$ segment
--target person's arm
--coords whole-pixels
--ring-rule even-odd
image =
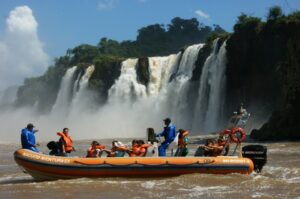
[[[65,148],[65,144],[63,140],[62,142],[62,153],[66,153]]]
[[[164,136],[165,130],[164,131],[158,134],[156,134],[156,137],[160,137]]]

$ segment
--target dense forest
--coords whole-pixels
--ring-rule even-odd
[[[238,17],[232,33],[227,33],[218,25],[210,27],[200,23],[195,18],[189,19],[174,18],[169,25],[155,24],[139,29],[136,40],[119,42],[108,38],[101,38],[97,46],[83,44],[67,51],[65,55],[55,59],[54,65],[49,67],[47,72],[42,76],[25,79],[23,86],[19,88],[16,106],[33,105],[34,102],[38,101],[39,110],[43,113],[47,113],[55,101],[62,76],[69,67],[76,65],[84,68],[91,64],[95,64],[96,70],[90,80],[89,88],[98,92],[97,100],[101,103],[105,102],[108,90],[120,74],[120,63],[125,59],[131,57],[140,57],[142,62],[146,57],[166,55],[184,50],[186,46],[197,43],[206,43],[199,53],[192,79],[192,81],[199,81],[201,70],[206,59],[210,55],[212,41],[218,37],[227,44],[227,66],[226,73],[227,79],[226,102],[227,114],[231,113],[235,106],[242,101],[249,105],[254,103],[262,111],[267,110],[273,112],[269,121],[259,130],[254,130],[251,135],[254,139],[267,140],[300,139],[300,87],[300,12],[295,12],[285,16],[280,7],[274,6],[268,11],[266,20],[243,13]],[[137,76],[147,77],[146,73]]]

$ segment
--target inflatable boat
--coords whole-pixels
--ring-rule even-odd
[[[245,174],[250,174],[254,169],[254,165],[251,159],[247,158],[230,156],[206,157],[124,157],[102,158],[88,158],[52,156],[34,152],[26,149],[19,149],[14,154],[15,161],[23,170],[37,180],[46,180],[65,179],[86,177],[90,178],[103,177],[152,177],[175,176],[183,174],[201,173],[218,174],[238,173]]]

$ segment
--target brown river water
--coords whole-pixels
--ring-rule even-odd
[[[211,198],[290,198],[300,198],[300,142],[281,142],[279,143],[259,143],[268,147],[268,162],[260,174],[254,173],[250,175],[233,174],[225,175],[201,174],[192,174],[175,177],[161,178],[100,178],[94,179],[84,178],[68,180],[64,180],[37,182],[30,176],[22,172],[13,160],[13,153],[19,146],[19,144],[0,144],[0,198],[24,199],[39,198],[47,199],[60,198],[70,199],[77,198]],[[83,156],[91,141],[79,141],[74,143],[78,151],[73,155]],[[197,145],[194,140],[194,144],[188,145],[191,149],[190,153],[193,154]],[[46,143],[42,143],[41,150],[47,152],[45,147]],[[111,140],[105,140],[105,144],[108,148]]]

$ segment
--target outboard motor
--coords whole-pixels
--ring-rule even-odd
[[[243,157],[244,157],[248,158],[252,160],[254,165],[254,170],[258,173],[260,173],[264,165],[266,164],[267,160],[267,147],[262,145],[247,145],[242,148],[242,153]]]
[[[158,142],[160,142],[156,139],[156,135],[153,128],[147,128],[147,137],[148,143],[150,143],[153,145],[149,147],[148,146],[147,152],[145,156],[148,157],[158,157]]]

